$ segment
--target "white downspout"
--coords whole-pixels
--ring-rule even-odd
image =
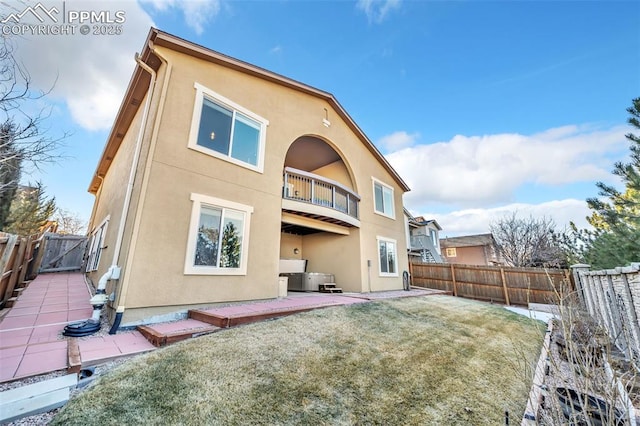
[[[81,323],[69,324],[65,329],[64,334],[68,336],[82,336],[92,334],[96,332],[100,329],[100,317],[102,309],[109,299],[106,293],[106,285],[109,280],[119,280],[121,269],[118,265],[118,261],[123,243],[126,221],[130,206],[136,173],[141,150],[143,137],[146,129],[146,123],[151,104],[151,100],[156,79],[156,72],[140,59],[139,54],[135,53],[135,60],[141,68],[150,73],[151,77],[147,93],[147,97],[143,111],[140,128],[138,133],[127,186],[117,234],[112,263],[105,274],[100,277],[96,294],[89,300],[93,307],[92,317],[88,320]],[[113,325],[109,333],[114,334],[118,327],[125,308],[118,307]]]
[[[135,53],[135,60],[140,67],[151,74],[151,78],[148,91],[140,127],[138,135],[128,183],[120,221],[117,236],[112,265],[117,267],[118,260],[120,253],[124,236],[124,232],[126,224],[126,220],[129,210],[134,183],[137,170],[137,166],[141,150],[143,136],[146,129],[146,122],[150,106],[152,94],[156,79],[156,72],[141,60],[139,54]],[[119,268],[117,269],[117,276],[112,279],[119,279]]]
[[[138,53],[135,53],[135,62],[143,69],[148,72],[151,76],[144,109],[140,127],[138,134],[128,182],[120,221],[117,236],[112,265],[109,269],[111,270],[111,275],[109,279],[113,279],[118,280],[120,277],[121,267],[118,266],[118,262],[124,237],[124,233],[132,195],[143,138],[146,129],[148,113],[149,113],[153,91],[156,81],[156,73],[153,69],[143,62]],[[119,326],[124,309],[124,305],[119,305],[116,310],[116,317],[109,333],[114,335]]]
[[[159,52],[155,48],[153,42],[149,41],[148,46],[150,51],[167,67],[163,78],[164,82],[161,90],[156,113],[156,117],[161,117],[163,110],[168,88],[168,84],[172,70],[172,64]],[[135,253],[139,229],[145,198],[141,196],[138,206],[137,212],[133,222],[132,237],[128,258],[125,261],[124,267],[128,269],[132,266],[133,260],[132,253]],[[142,180],[141,193],[145,195],[152,163],[151,159],[154,153],[159,130],[159,118],[156,118],[151,136],[151,140],[149,146],[149,160],[146,164]],[[125,278],[121,284],[120,293],[116,315],[122,314],[125,310],[125,306],[128,287],[129,279]],[[140,65],[152,75],[157,84],[157,73],[143,63]]]

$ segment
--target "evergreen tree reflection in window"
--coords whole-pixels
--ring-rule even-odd
[[[195,258],[194,264],[197,266],[218,266],[219,232],[222,213],[221,209],[216,209],[207,207],[203,207],[200,214],[200,221],[198,229]]]
[[[240,267],[240,250],[241,246],[240,237],[237,229],[233,222],[227,222],[224,229],[222,237],[221,262],[221,267],[232,268],[236,268]]]

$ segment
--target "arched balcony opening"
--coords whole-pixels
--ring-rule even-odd
[[[326,222],[348,227],[359,226],[359,207],[360,197],[355,190],[355,186],[348,166],[344,159],[330,144],[319,138],[312,136],[301,136],[291,145],[286,155],[283,173],[283,210]]]

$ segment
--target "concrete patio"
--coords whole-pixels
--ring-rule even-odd
[[[89,303],[90,293],[82,273],[66,273],[41,274],[22,291],[16,303],[0,322],[0,383],[62,370],[76,371],[80,368],[157,349],[148,339],[137,330],[120,331],[114,335],[106,335],[71,338],[62,336],[63,329],[70,322],[84,320],[91,316],[92,308]],[[223,307],[213,307],[199,312],[225,319],[226,327],[319,308],[367,302],[375,299],[442,294],[447,294],[439,290],[414,289],[409,292],[400,291],[360,294],[347,294],[291,293],[288,297],[261,302],[241,303]],[[165,335],[164,345],[183,339],[184,330],[192,331],[191,337],[218,331],[220,327],[192,318],[184,320],[146,326],[158,335]]]

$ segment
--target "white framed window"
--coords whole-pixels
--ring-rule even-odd
[[[374,206],[374,211],[379,214],[395,219],[394,204],[394,191],[392,187],[383,183],[375,178],[373,178]]]
[[[434,247],[438,245],[438,243],[437,234],[435,230],[431,229],[429,230],[432,243],[434,246]]]
[[[196,82],[194,86],[196,90],[194,109],[188,143],[188,147],[195,150],[235,164],[261,173],[263,172],[266,135],[268,120],[248,110],[210,89]]]
[[[378,236],[377,241],[379,257],[379,276],[398,276],[397,259],[397,244],[396,240]]]
[[[193,203],[188,238],[184,274],[189,275],[246,275],[248,246],[250,227],[250,218],[253,211],[253,207],[205,195],[192,193],[190,198]]]
[[[450,258],[457,257],[457,252],[456,248],[446,248],[445,255],[446,253],[446,257],[452,257]]]
[[[440,251],[439,242],[438,240],[437,231],[433,229],[431,229],[429,230],[432,243],[434,247],[439,254]]]
[[[111,216],[107,216],[94,230],[91,235],[89,246],[89,254],[86,267],[86,272],[94,271],[98,269],[102,251],[104,248],[104,241],[109,220]]]

